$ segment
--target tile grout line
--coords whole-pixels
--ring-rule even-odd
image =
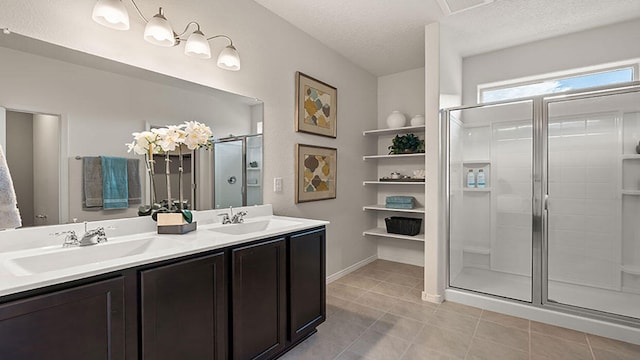
[[[486,310],[482,309],[478,318],[477,319],[476,325],[474,329],[474,331],[471,337],[471,341],[468,346],[464,359],[467,359],[469,355],[473,342],[476,337],[476,333],[477,333],[480,322],[480,320],[482,317],[483,312]]]
[[[387,312],[385,312],[380,316],[376,319],[376,320],[372,322],[372,324],[368,327],[355,339],[350,343],[338,354],[335,356],[334,360],[338,358],[345,352],[356,342],[369,330],[370,330],[373,325],[384,316]],[[362,357],[366,359],[366,357],[362,356]],[[361,305],[364,306],[366,305]]]
[[[589,350],[591,354],[593,360],[596,360],[595,354],[592,347],[588,336],[585,333],[585,336]]]

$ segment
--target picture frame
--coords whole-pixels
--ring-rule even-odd
[[[300,72],[296,72],[296,96],[295,119],[295,128],[296,132],[302,132],[334,138],[337,138],[337,89],[330,85]]]
[[[299,203],[331,199],[335,199],[337,191],[337,148],[332,148],[319,146],[300,144],[296,144],[296,150],[295,203]]]

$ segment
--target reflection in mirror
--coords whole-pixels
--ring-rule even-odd
[[[260,204],[262,199],[262,135],[250,135],[221,139],[215,143],[213,148],[215,185],[214,200],[215,208],[235,207]]]
[[[29,214],[24,226],[107,219],[137,216],[138,204],[130,204],[128,208],[112,210],[83,207],[83,157],[114,157],[139,159],[142,204],[149,203],[148,181],[143,157],[127,152],[126,144],[132,141],[132,133],[148,129],[151,125],[177,125],[187,121],[197,121],[210,126],[216,139],[227,138],[230,134],[255,135],[262,132],[263,106],[259,100],[230,93],[90,55],[12,33],[8,35],[0,35],[0,57],[4,63],[0,70],[0,106],[24,117],[36,119],[44,114],[59,114],[56,127],[45,131],[46,140],[34,140],[32,145],[25,144],[28,134],[13,135],[13,130],[0,121],[0,134],[17,141],[22,146],[33,146],[31,151],[35,154],[37,146],[47,147],[45,159],[35,166],[33,175],[34,189],[32,194],[24,194],[18,201],[21,212]],[[200,210],[214,208],[214,190],[216,186],[212,151],[198,150],[191,160],[193,180],[188,182],[193,209]],[[42,180],[46,186],[45,195],[55,195],[58,199],[52,210],[39,209],[35,199],[38,193],[35,184]],[[262,190],[251,194],[252,203],[262,203]],[[56,175],[38,176],[35,172],[45,169]],[[59,145],[46,145],[53,140],[59,141]],[[9,165],[13,174],[13,168],[26,164]],[[256,184],[262,184],[261,172]],[[30,125],[18,124],[23,128]]]

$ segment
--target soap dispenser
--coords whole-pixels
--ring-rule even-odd
[[[483,169],[479,169],[478,171],[477,178],[477,187],[480,188],[485,188],[486,186],[486,178]]]
[[[467,187],[470,188],[475,188],[476,186],[476,177],[474,172],[473,169],[469,169],[468,171],[467,178]]]

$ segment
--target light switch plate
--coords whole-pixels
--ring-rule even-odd
[[[282,187],[283,179],[279,177],[275,178],[274,179],[274,192],[282,192]]]

